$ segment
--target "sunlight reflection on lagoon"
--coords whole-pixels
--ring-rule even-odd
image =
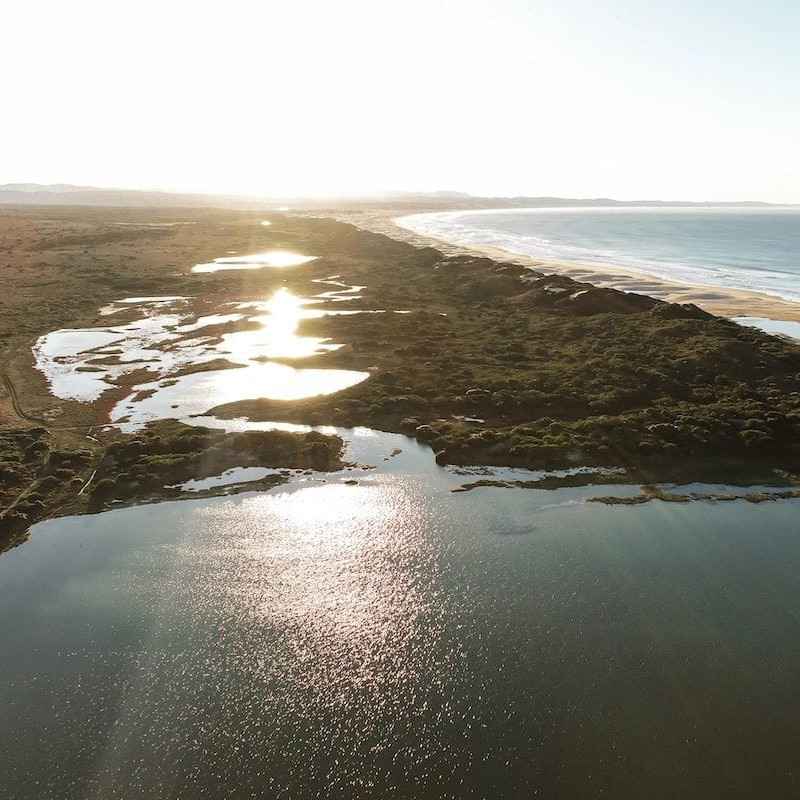
[[[255,422],[251,421],[246,417],[220,418],[213,416],[207,416],[201,415],[193,419],[193,424],[230,432],[239,432],[253,430],[279,430],[298,433],[304,433],[314,430],[327,435],[337,434],[337,427],[327,425],[313,425],[273,421]]]
[[[221,258],[209,263],[196,264],[191,271],[195,273],[211,273],[226,270],[251,270],[269,267],[278,268],[297,266],[316,260],[317,257],[303,255],[290,251],[275,250],[246,256]]]
[[[268,301],[249,306],[267,312],[263,316],[250,317],[250,321],[260,323],[262,327],[253,331],[242,331],[222,335],[223,343],[218,350],[223,353],[229,353],[238,360],[260,358],[303,358],[322,352],[338,349],[342,345],[327,343],[321,338],[298,336],[296,332],[302,320],[325,316],[325,311],[307,309],[310,300],[300,298],[284,288],[277,291]]]
[[[183,492],[196,492],[225,486],[229,486],[261,480],[269,475],[276,475],[280,471],[261,467],[236,467],[224,471],[220,474],[198,479],[191,479],[181,484],[176,484],[171,488],[179,488]]]
[[[436,552],[426,534],[429,522],[426,505],[415,484],[396,479],[367,486],[328,485],[271,495],[259,494],[240,502],[208,507],[203,513],[212,526],[219,524],[236,533],[228,538],[225,552],[215,554],[235,567],[235,573],[223,582],[228,612],[238,620],[248,616],[256,630],[270,629],[278,634],[280,643],[270,650],[270,658],[303,663],[303,674],[295,676],[303,691],[329,712],[362,709],[362,713],[373,715],[377,706],[386,704],[388,686],[395,686],[394,695],[435,667],[430,650],[437,640]]]
[[[281,400],[291,400],[333,393],[357,384],[368,377],[369,373],[346,370],[318,369],[298,369],[275,363],[259,363],[244,367],[193,373],[171,380],[164,380],[137,385],[134,393],[154,391],[152,395],[134,401],[134,394],[119,402],[112,410],[110,416],[111,422],[125,422],[136,427],[154,420],[203,414],[215,406],[242,400],[262,398]]]
[[[365,380],[370,373],[350,370],[322,369],[298,369],[278,363],[247,363],[258,359],[301,358],[336,349],[341,346],[318,338],[298,336],[296,332],[302,319],[322,316],[327,312],[306,307],[311,301],[296,296],[284,288],[275,293],[271,299],[257,305],[266,314],[249,319],[262,325],[259,329],[222,334],[221,342],[210,351],[213,357],[228,357],[231,363],[244,364],[240,367],[189,374],[175,379],[160,380],[135,386],[132,394],[117,404],[110,414],[110,421],[124,424],[126,430],[133,430],[149,421],[172,417],[189,417],[206,412],[215,406],[241,400],[264,398],[280,400],[292,400],[337,392]],[[139,392],[150,395],[136,399]]]
[[[624,487],[589,487],[532,492],[492,489],[452,495],[453,475],[435,464],[429,449],[417,463],[413,441],[387,435],[384,450],[402,442],[402,472],[371,475],[357,486],[293,484],[262,493],[149,505],[40,523],[29,541],[0,558],[0,672],[4,677],[0,786],[20,786],[18,800],[52,797],[163,797],[165,785],[187,787],[171,797],[370,798],[546,797],[539,768],[557,754],[572,797],[589,797],[599,758],[608,764],[663,737],[669,747],[648,749],[654,768],[640,779],[639,760],[625,760],[610,777],[614,797],[646,797],[655,775],[669,790],[660,796],[702,796],[710,764],[719,770],[753,747],[795,753],[797,638],[797,504],[653,504],[631,507],[599,507],[580,500]],[[700,777],[685,793],[686,780],[670,783],[678,756]],[[752,723],[733,728],[733,742],[718,736],[730,719]],[[490,792],[505,781],[514,793]],[[675,704],[677,686],[687,702]]]
[[[133,426],[155,419],[201,414],[218,404],[261,397],[289,400],[336,392],[366,379],[369,373],[346,370],[309,369],[301,370],[274,363],[251,363],[281,358],[304,358],[338,349],[341,345],[321,338],[297,335],[301,321],[341,312],[308,307],[321,299],[298,297],[283,287],[267,300],[233,304],[237,312],[249,309],[259,313],[253,316],[242,313],[168,313],[163,304],[171,298],[143,298],[141,312],[148,316],[115,327],[58,330],[41,337],[33,348],[37,366],[47,377],[54,395],[91,403],[116,383],[124,385],[126,375],[143,369],[151,374],[153,379],[131,387],[131,393],[111,411],[111,422],[140,421]],[[219,359],[226,359],[232,367],[174,377],[176,372]],[[259,327],[220,333],[219,325],[240,327],[239,323]],[[350,295],[355,287],[343,285],[341,291]],[[152,397],[136,398],[140,392],[152,393]],[[336,292],[329,292],[324,299],[332,299]]]

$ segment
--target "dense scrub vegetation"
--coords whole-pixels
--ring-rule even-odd
[[[577,464],[623,466],[642,478],[792,482],[800,463],[800,348],[794,343],[713,316],[692,305],[678,305],[579,283],[565,277],[539,275],[519,266],[470,257],[445,258],[433,249],[418,249],[340,225],[328,246],[375,257],[375,265],[360,303],[405,312],[326,317],[308,322],[303,331],[349,342],[349,347],[325,357],[326,364],[373,369],[374,377],[335,396],[290,403],[260,400],[217,409],[218,413],[343,424],[362,423],[409,433],[431,444],[441,463],[563,467]]]
[[[28,528],[32,522],[43,517],[55,506],[76,496],[83,486],[87,466],[91,461],[92,453],[86,449],[76,451],[52,449],[49,435],[45,428],[34,428],[0,431],[0,548],[15,542]]]
[[[314,432],[299,435],[282,431],[250,431],[230,434],[173,422],[152,423],[140,436],[115,442],[108,447],[97,469],[89,498],[89,510],[100,510],[112,503],[165,499],[180,496],[180,483],[217,475],[233,467],[264,467],[327,471],[342,468],[343,439]],[[274,476],[269,481],[270,485],[284,481],[285,477],[276,480]]]
[[[290,469],[326,471],[340,469],[344,443],[340,437],[317,433],[297,434],[280,431],[255,431],[230,434],[169,421],[152,424],[137,437],[121,437],[107,445],[97,460],[90,450],[69,451],[49,449],[45,429],[19,430],[0,433],[0,500],[3,510],[0,514],[0,548],[17,542],[34,521],[57,514],[98,511],[108,507],[181,497],[181,484],[189,480],[215,476],[231,468],[256,466],[280,469],[281,473],[245,485],[247,489],[263,488],[285,482]],[[240,486],[210,489],[193,497],[238,491]]]

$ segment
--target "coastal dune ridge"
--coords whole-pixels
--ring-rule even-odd
[[[475,254],[498,260],[509,261],[548,274],[557,274],[600,287],[647,295],[672,303],[692,303],[713,314],[730,318],[759,317],[775,321],[800,322],[800,302],[759,290],[667,278],[649,273],[652,263],[642,260],[640,269],[627,264],[611,264],[586,261],[576,262],[544,258],[489,244],[457,238],[453,232],[444,233],[445,226],[430,223],[472,213],[499,215],[512,212],[537,211],[542,209],[490,210],[478,212],[422,212],[400,216],[390,212],[370,212],[339,214],[337,218],[373,232],[381,233],[416,245],[436,247],[448,255]],[[505,235],[504,243],[513,242],[513,236]],[[661,264],[661,271],[669,269],[670,264]],[[664,209],[651,209],[657,213]]]

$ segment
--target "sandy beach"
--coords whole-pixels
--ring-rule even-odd
[[[465,245],[440,238],[422,235],[404,225],[405,215],[400,217],[386,212],[365,212],[358,214],[350,214],[337,217],[372,231],[379,232],[418,245],[435,247],[448,255],[472,253],[522,265],[547,274],[560,274],[601,287],[605,287],[643,294],[674,303],[692,303],[716,315],[732,318],[745,317],[758,317],[779,321],[800,322],[800,304],[759,292],[724,288],[716,286],[672,282],[624,268],[561,262],[538,259],[487,246]]]

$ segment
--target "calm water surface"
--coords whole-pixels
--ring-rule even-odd
[[[800,661],[800,503],[704,503],[609,507],[583,503],[597,488],[543,492],[491,489],[451,494],[466,479],[434,465],[430,452],[409,439],[361,430],[352,433],[352,457],[379,468],[330,476],[300,476],[287,488],[226,498],[165,503],[39,524],[28,542],[0,559],[0,787],[11,798],[322,798],[715,797],[794,796],[800,778],[800,701],[797,690]]]

